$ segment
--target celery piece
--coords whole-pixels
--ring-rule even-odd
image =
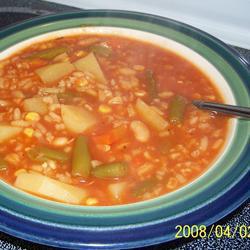
[[[98,55],[105,57],[109,57],[111,56],[113,52],[111,48],[103,44],[95,44],[91,46],[90,49],[93,52]]]
[[[38,58],[43,59],[50,60],[59,55],[67,51],[67,48],[63,47],[58,47],[56,48],[51,48],[39,51],[27,56],[28,57],[24,57],[27,59],[34,59]]]
[[[92,175],[99,178],[115,178],[122,177],[126,176],[128,171],[128,167],[126,163],[120,162],[113,162],[115,163],[110,163],[101,165],[96,167],[92,170]]]
[[[0,159],[0,171],[6,170],[8,166],[7,167],[7,163],[1,156]]]
[[[184,119],[184,115],[187,103],[187,99],[186,98],[182,96],[176,95],[171,100],[169,106],[169,118],[172,123],[182,123],[183,119]]]
[[[87,138],[83,136],[79,136],[75,141],[73,149],[72,164],[72,175],[77,176],[87,177],[90,175],[91,163],[91,159],[88,147]]]
[[[146,193],[147,192],[151,192],[156,185],[157,184],[157,180],[154,178],[150,178],[152,179],[148,179],[144,181],[140,182],[133,188],[132,193],[135,197],[138,197]]]
[[[59,99],[61,103],[65,104],[72,103],[74,98],[78,97],[82,97],[82,93],[78,92],[75,92],[68,90],[67,91],[60,93],[57,94],[57,98]]]
[[[59,93],[57,95],[58,99],[63,99],[65,101],[71,100],[73,98],[77,96],[76,94],[70,91],[65,91],[67,92]]]
[[[154,77],[153,71],[151,70],[146,70],[146,86],[148,95],[150,99],[151,100],[155,98],[157,98],[158,94],[156,83],[156,81]]]

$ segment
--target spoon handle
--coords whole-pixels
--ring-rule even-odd
[[[248,107],[244,107],[231,105],[215,103],[211,102],[207,102],[199,100],[195,100],[191,102],[194,103],[192,104],[201,109],[203,109],[215,111],[226,114],[234,115],[239,116],[246,118],[250,118],[250,108]]]

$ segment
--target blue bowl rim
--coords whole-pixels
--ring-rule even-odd
[[[170,19],[154,15],[128,11],[114,10],[88,10],[76,12],[50,15],[29,20],[22,23],[11,26],[1,31],[0,32],[0,38],[4,37],[21,30],[53,21],[58,21],[72,18],[95,17],[104,17],[108,15],[110,17],[126,18],[140,20],[144,20],[144,18],[150,18],[151,22],[162,25],[167,22],[170,25],[179,25],[184,33],[194,38],[206,43],[207,46],[211,48],[224,57],[227,61],[236,71],[246,84],[247,91],[250,93],[250,87],[247,81],[249,78],[249,74],[245,60],[239,56],[237,52],[216,38],[198,29],[183,23]],[[18,237],[49,245],[78,248],[85,246],[85,247],[104,248],[118,248],[116,247],[128,248],[145,245],[149,245],[159,243],[173,239],[173,232],[168,232],[168,234],[161,237],[157,236],[147,241],[142,240],[138,241],[135,237],[137,235],[143,236],[143,229],[139,228],[140,232],[138,231],[129,235],[135,240],[128,242],[121,242],[109,243],[98,245],[80,242],[69,242],[60,237],[53,243],[45,237],[37,237],[29,230],[27,230],[28,234],[22,231],[19,224],[28,223],[35,223],[35,225],[40,227],[40,232],[50,231],[52,228],[46,228],[46,225],[37,225],[36,222],[28,221],[24,218],[12,214],[11,211],[6,211],[2,210],[3,213],[0,213],[1,221],[3,222],[0,227],[3,231]],[[182,221],[189,221],[190,217],[199,219],[203,218],[204,225],[210,225],[228,214],[234,210],[245,201],[249,198],[248,182],[249,176],[249,170],[244,176],[221,196],[216,198],[212,203],[206,205],[179,218],[186,219]],[[216,200],[220,204],[217,208],[220,212],[215,215],[210,211],[214,211],[210,208],[215,206]],[[202,215],[206,206],[211,216],[207,218]],[[6,228],[4,221],[12,224],[13,228]],[[250,150],[250,144],[245,151],[245,156]],[[123,233],[123,231],[116,230],[116,233]],[[228,194],[233,193],[229,199],[228,198]],[[152,225],[152,227],[160,226],[159,224],[157,225]],[[190,29],[193,33],[193,35],[189,33]],[[170,222],[162,222],[166,224]],[[98,232],[94,232],[95,236]],[[231,200],[227,202],[224,200]],[[84,232],[89,234],[91,232]]]

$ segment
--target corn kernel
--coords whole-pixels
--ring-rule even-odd
[[[25,117],[25,120],[28,121],[38,121],[40,119],[40,115],[38,113],[34,112],[28,112]]]
[[[78,58],[79,57],[87,55],[87,52],[85,51],[80,50],[80,51],[75,52],[75,54]]]
[[[29,137],[32,137],[34,132],[34,129],[30,128],[25,128],[24,130],[24,134]]]
[[[97,204],[98,202],[99,201],[95,198],[88,198],[86,201],[86,205],[92,206],[93,205]]]
[[[76,79],[75,84],[80,87],[86,86],[88,83],[87,79],[83,78],[79,78],[81,79]]]
[[[108,105],[102,104],[100,105],[98,110],[100,111],[98,112],[105,113],[110,113],[111,111],[111,109]]]

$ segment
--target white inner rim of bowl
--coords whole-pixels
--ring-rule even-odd
[[[100,27],[88,27],[72,28],[55,31],[44,34],[31,38],[24,40],[24,41],[12,46],[0,53],[0,61],[12,55],[18,51],[23,49],[35,43],[53,39],[64,36],[70,36],[87,34],[96,35],[94,34],[103,35],[113,35],[130,38],[136,40],[150,43],[163,48],[164,49],[171,51],[180,56],[184,58],[198,68],[211,80],[214,85],[219,91],[223,97],[226,103],[236,104],[235,98],[229,85],[221,73],[206,59],[200,55],[196,52],[182,44],[168,38],[151,33],[132,29],[125,28],[107,27],[102,26]],[[235,119],[231,119],[230,121],[228,134],[226,143],[224,144],[224,148],[222,148],[220,154],[216,158],[211,165],[202,175],[191,182],[187,185],[185,187],[189,185],[199,179],[210,171],[214,167],[215,167],[220,160],[225,155],[231,144],[235,134],[237,121]],[[175,193],[177,190],[171,193],[171,194]]]

